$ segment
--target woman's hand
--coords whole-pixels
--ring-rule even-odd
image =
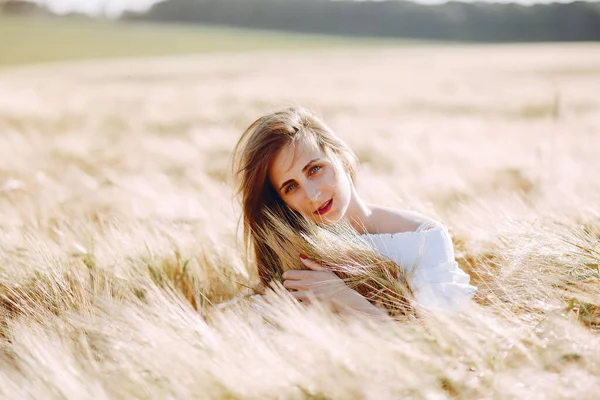
[[[283,277],[284,281],[283,284],[286,289],[295,291],[290,291],[290,294],[298,300],[304,303],[310,303],[309,293],[319,300],[331,304],[336,312],[345,313],[356,311],[372,315],[383,316],[388,316],[374,306],[360,294],[346,285],[343,280],[331,271],[324,268],[317,263],[301,255],[301,261],[310,270],[291,270],[284,272]]]

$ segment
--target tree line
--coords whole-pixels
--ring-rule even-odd
[[[454,1],[439,5],[427,5],[395,0],[376,1],[304,0],[167,0],[156,4],[144,14],[126,14],[123,18],[155,21],[212,24],[240,27],[353,36],[388,37],[467,41],[589,41],[600,40],[600,3],[582,2],[539,4],[528,6],[516,4],[484,3],[465,3]]]

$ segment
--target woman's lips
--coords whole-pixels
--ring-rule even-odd
[[[331,209],[333,201],[333,199],[331,199],[325,203],[316,211],[315,212],[316,214],[321,215],[325,214]]]

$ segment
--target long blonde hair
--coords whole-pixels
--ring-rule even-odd
[[[297,143],[301,140],[313,140],[329,158],[340,163],[354,182],[358,163],[355,154],[333,131],[311,112],[301,107],[292,107],[260,117],[245,130],[234,149],[232,166],[236,187],[236,193],[241,199],[244,242],[248,260],[254,260],[262,286],[266,289],[272,281],[281,279],[281,275],[285,270],[301,268],[298,257],[300,252],[326,265],[337,274],[348,281],[349,285],[371,300],[378,300],[389,308],[408,308],[406,298],[410,292],[399,266],[377,253],[359,240],[359,236],[348,224],[340,223],[325,227],[318,226],[287,206],[273,187],[268,178],[269,165],[274,156],[285,146]],[[395,307],[389,302],[400,303]]]

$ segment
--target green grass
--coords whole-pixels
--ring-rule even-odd
[[[231,51],[243,51],[281,49],[308,49],[393,43],[397,44],[410,42],[394,39],[383,40],[347,38],[332,36],[288,33],[215,27],[183,25],[164,25],[135,22],[124,22],[78,18],[29,17],[0,15],[0,66],[71,60],[122,57],[134,57]]]

